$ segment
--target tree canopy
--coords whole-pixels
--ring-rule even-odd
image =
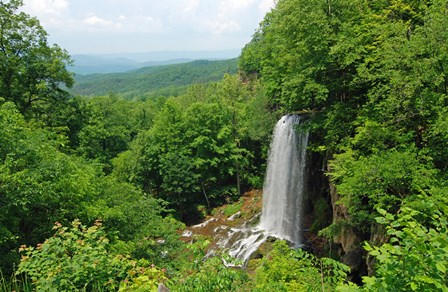
[[[223,74],[236,60],[215,63],[201,62],[168,69],[149,83],[188,85],[173,96],[145,92],[146,75],[160,69],[145,69],[136,81],[143,86],[132,93],[71,97],[63,88],[71,87],[73,79],[65,67],[70,61],[68,54],[56,45],[48,46],[46,33],[37,20],[20,11],[21,0],[0,1],[0,259],[0,270],[5,275],[18,267],[13,278],[25,277],[17,291],[29,285],[30,289],[151,290],[161,281],[177,290],[293,291],[305,289],[368,290],[447,290],[448,148],[448,34],[448,6],[445,0],[416,1],[412,0],[373,1],[357,0],[279,0],[275,8],[268,13],[239,59],[239,75]],[[219,256],[205,255],[211,239],[195,236],[187,244],[180,240],[179,232],[189,223],[210,213],[217,205],[239,201],[227,210],[244,205],[241,195],[245,190],[262,186],[267,150],[275,118],[286,112],[307,112],[310,137],[311,180],[320,197],[306,203],[318,222],[334,221],[319,232],[330,251],[335,245],[344,260],[344,244],[360,250],[365,270],[352,270],[338,261],[291,249],[284,242],[268,243],[260,252],[264,259],[251,259],[249,266],[253,273],[225,268]],[[108,88],[112,83],[128,91],[121,83],[135,75],[120,79],[90,78]],[[221,81],[207,84],[190,84],[196,77],[207,81],[219,75]],[[338,246],[338,237],[353,236]],[[4,288],[4,279],[0,278],[0,289]]]
[[[63,90],[62,86],[72,87],[73,83],[73,78],[71,73],[67,71],[66,66],[70,61],[68,53],[56,45],[48,45],[47,34],[40,24],[38,20],[18,10],[23,3],[19,0],[0,1],[0,96],[15,103],[20,111],[30,116],[36,116],[44,114],[50,114],[56,103],[68,97],[67,92]]]
[[[336,189],[339,200],[336,204],[343,205],[347,212],[345,219],[337,221],[326,230],[331,236],[342,235],[348,227],[362,240],[372,240],[380,234],[375,218],[387,212],[390,223],[393,218],[398,218],[389,228],[388,235],[392,236],[391,242],[370,253],[377,258],[378,278],[365,280],[366,286],[392,290],[447,287],[445,259],[437,258],[426,264],[441,272],[444,281],[438,283],[440,275],[417,279],[408,266],[408,273],[398,280],[397,273],[391,278],[393,267],[407,261],[421,247],[416,237],[432,233],[435,239],[446,235],[446,229],[433,226],[435,222],[426,221],[413,231],[399,224],[405,222],[412,225],[408,207],[418,213],[426,202],[443,206],[443,211],[424,209],[427,216],[433,214],[444,221],[447,217],[446,201],[439,195],[446,191],[447,179],[446,156],[447,134],[446,119],[448,78],[447,74],[448,8],[445,0],[419,1],[404,0],[388,1],[348,1],[344,0],[318,1],[283,0],[266,16],[252,40],[243,50],[239,66],[247,75],[257,74],[266,88],[272,107],[290,111],[313,111],[311,130],[316,139],[311,148],[321,153],[328,161],[327,174]],[[430,254],[439,254],[437,249]],[[410,247],[411,240],[416,247]]]

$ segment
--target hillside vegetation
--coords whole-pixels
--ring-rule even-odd
[[[322,157],[330,184],[326,198],[331,205],[334,215],[332,224],[319,233],[339,245],[343,261],[349,264],[355,274],[364,275],[369,271],[369,277],[354,279],[367,290],[380,291],[447,291],[448,243],[447,239],[448,187],[447,157],[448,133],[447,120],[448,98],[448,3],[444,0],[418,1],[405,0],[385,1],[342,0],[332,1],[319,1],[284,0],[278,2],[276,9],[267,15],[252,40],[242,52],[240,67],[248,74],[257,74],[265,87],[273,107],[288,111],[310,110],[315,113],[309,127],[315,139],[311,149]]]
[[[223,78],[224,74],[235,74],[237,69],[237,59],[212,61],[203,60],[193,61],[188,63],[146,67],[136,70],[123,73],[98,74],[88,75],[79,75],[75,76],[76,83],[70,91],[73,94],[91,96],[105,95],[111,93],[120,94],[124,94],[128,97],[133,97],[145,94],[156,94],[168,96],[174,94],[185,92],[188,85],[195,84],[201,84],[218,81]]]
[[[280,0],[265,18],[237,61],[197,61],[187,64],[146,68],[124,74],[79,76],[77,85],[67,67],[71,59],[65,50],[47,43],[47,34],[38,20],[20,11],[22,0],[0,1],[0,291],[155,291],[160,282],[175,291],[448,291],[448,4],[446,0],[373,0]],[[308,245],[306,250],[290,248],[286,241],[269,242],[244,269],[227,268],[222,261],[238,264],[223,251],[205,256],[213,238],[197,235],[182,242],[180,235],[188,225],[199,222],[211,213],[221,210],[224,217],[244,208],[244,192],[262,187],[272,128],[278,118],[288,112],[306,112],[309,119],[302,126],[311,132],[308,153],[311,191],[307,203],[309,229],[320,246]]]

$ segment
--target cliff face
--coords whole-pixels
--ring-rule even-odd
[[[339,234],[333,238],[334,243],[339,245],[340,247],[338,252],[341,258],[341,261],[351,268],[351,280],[356,282],[361,280],[361,276],[365,274],[366,270],[366,263],[365,258],[366,254],[361,244],[362,240],[352,228],[346,224],[340,224],[341,228]],[[329,194],[331,198],[331,204],[333,213],[332,224],[336,224],[350,221],[350,217],[345,206],[341,204],[337,204],[340,198],[334,185],[329,182]]]
[[[328,175],[331,171],[328,166],[328,157],[315,153],[309,153],[309,166],[308,173],[309,177],[308,198],[308,206],[309,214],[312,218],[308,227],[313,230],[317,231],[332,224],[337,227],[338,232],[332,239],[332,249],[336,247],[337,254],[342,262],[351,268],[351,275],[350,280],[361,283],[361,277],[372,271],[371,267],[373,263],[367,258],[367,254],[362,246],[362,242],[366,240],[378,242],[384,240],[378,234],[377,230],[372,229],[371,235],[359,234],[348,224],[351,219],[346,207],[339,203],[340,196],[337,191],[336,187],[329,180]],[[324,256],[328,256],[325,252],[320,251]],[[313,248],[318,249],[318,247]]]

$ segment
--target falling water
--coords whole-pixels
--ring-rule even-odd
[[[308,132],[295,130],[295,126],[301,122],[300,116],[294,115],[288,115],[281,118],[275,127],[273,140],[271,145],[266,176],[263,191],[263,205],[260,228],[277,237],[288,240],[296,245],[300,245],[303,241],[302,226],[303,203],[305,190],[306,162],[306,150],[308,139]]]
[[[296,126],[303,120],[299,115],[286,115],[279,120],[275,127],[270,148],[267,171],[263,191],[263,205],[260,223],[256,227],[233,230],[228,239],[222,246],[229,248],[230,255],[244,262],[248,260],[251,254],[270,236],[288,240],[297,247],[303,244],[302,219],[306,180],[306,149],[309,135],[307,131],[297,130]]]

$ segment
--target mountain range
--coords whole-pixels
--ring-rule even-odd
[[[72,55],[73,65],[68,69],[78,75],[82,75],[98,73],[116,73],[125,72],[145,67],[187,63],[196,60],[222,60],[236,58],[240,53],[240,49],[234,49],[232,50],[210,51],[158,51],[152,52],[130,53],[100,54],[78,54]]]
[[[95,96],[106,95],[110,93],[120,94],[130,98],[143,95],[154,94],[160,96],[170,96],[179,94],[185,91],[187,87],[193,84],[201,84],[220,81],[225,74],[235,74],[237,71],[238,58],[224,60],[197,60],[179,64],[173,64],[154,66],[148,66],[125,72],[108,73],[106,74],[98,73],[86,75],[75,75],[75,85],[70,90],[71,93],[76,95]]]

